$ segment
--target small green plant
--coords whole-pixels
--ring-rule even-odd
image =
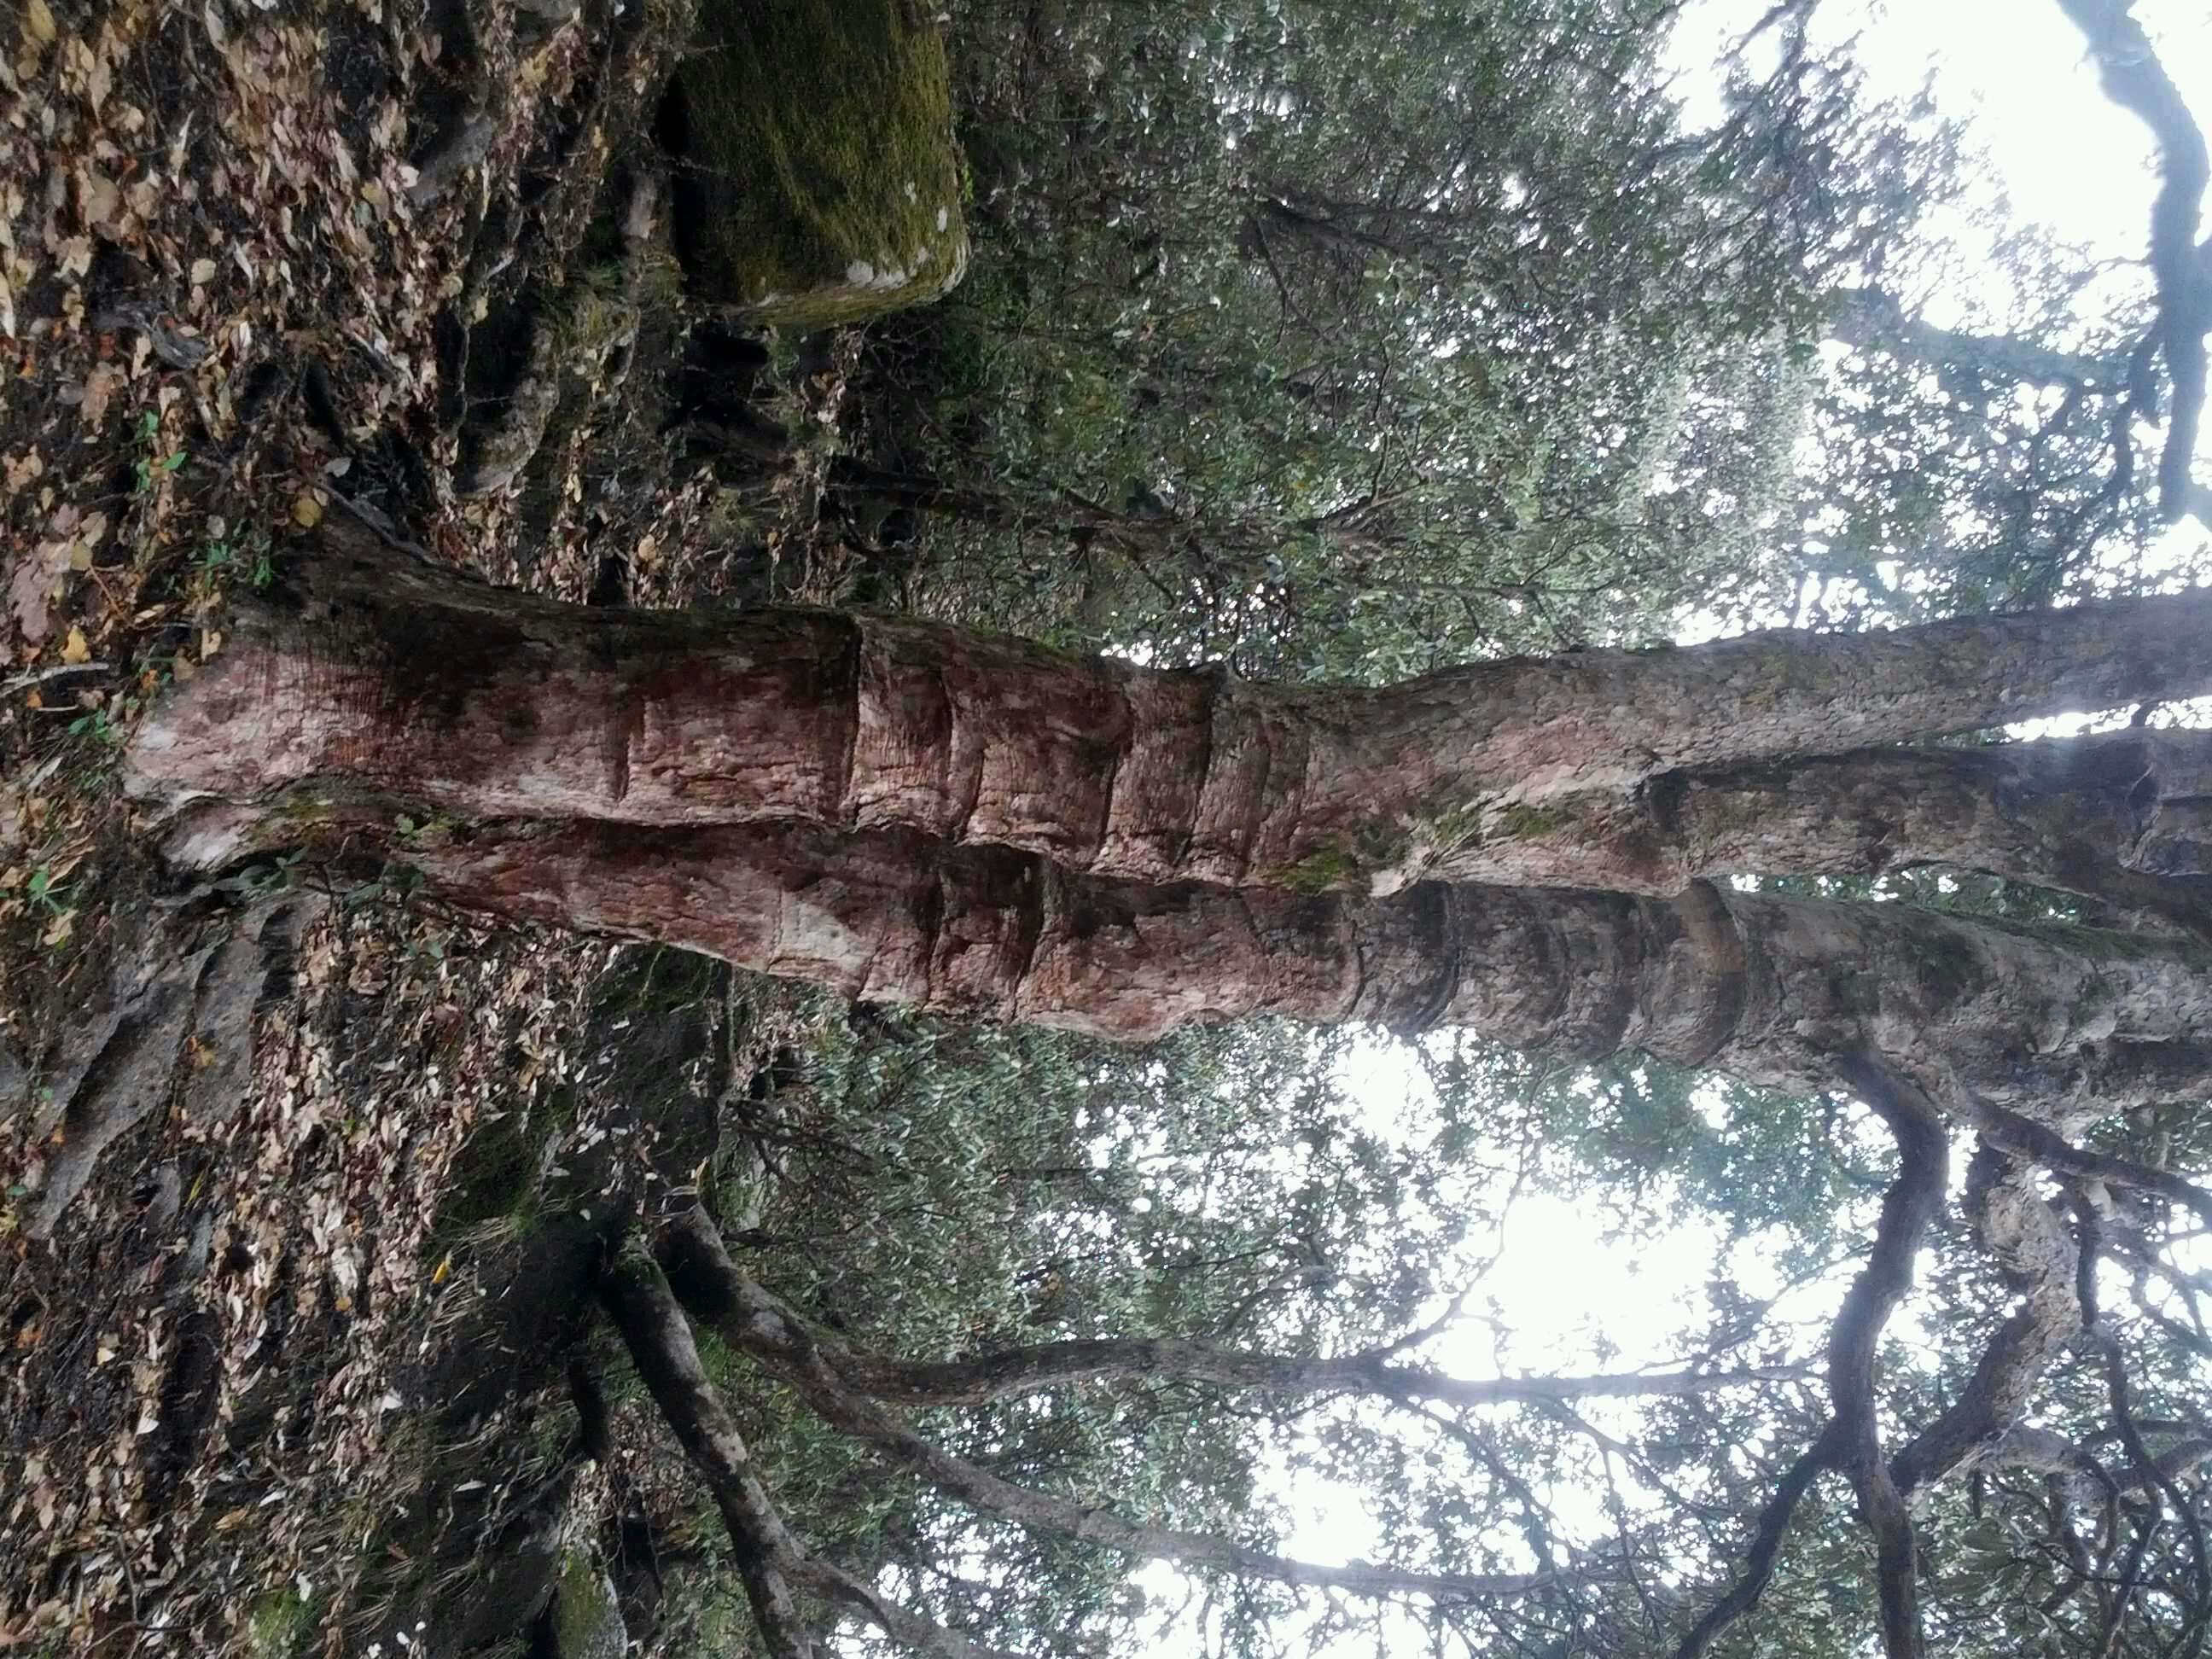
[[[65,884],[57,879],[50,866],[41,865],[33,871],[26,884],[27,898],[33,908],[50,915],[60,915],[67,908],[60,901],[61,895],[68,890]]]
[[[412,848],[435,848],[447,844],[458,821],[444,812],[434,812],[426,819],[418,820],[407,814],[398,815],[394,825],[397,837],[402,844]]]
[[[150,494],[160,482],[180,470],[187,458],[185,451],[179,449],[164,456],[143,457],[135,463],[136,490],[141,495]]]
[[[63,896],[68,890],[50,866],[43,865],[34,869],[26,884],[26,904],[40,926],[40,942],[49,949],[58,949],[71,939],[77,912],[75,906],[63,902]]]
[[[233,893],[249,902],[291,889],[295,884],[295,868],[307,854],[304,847],[269,861],[252,864],[210,884],[214,890]]]
[[[113,720],[107,708],[104,705],[90,710],[71,721],[68,729],[71,735],[88,738],[104,747],[118,748],[123,741],[123,734]]]
[[[236,545],[226,538],[214,538],[204,544],[193,562],[194,571],[211,577],[232,571],[241,572],[251,586],[258,590],[267,588],[275,580],[274,550],[266,535],[252,535],[245,545]]]
[[[254,1604],[249,1614],[246,1636],[246,1652],[253,1659],[289,1659],[305,1651],[316,1628],[318,1603],[291,1587],[265,1592]]]
[[[375,877],[350,887],[339,895],[341,903],[349,911],[386,899],[405,902],[426,884],[422,872],[411,866],[396,862],[386,865]]]

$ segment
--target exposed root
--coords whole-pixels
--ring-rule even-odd
[[[34,1138],[44,1140],[59,1130],[59,1145],[46,1163],[40,1196],[25,1229],[33,1238],[48,1238],[107,1146],[175,1094],[186,1115],[209,1120],[228,1110],[251,1080],[253,1015],[266,996],[288,978],[292,949],[301,926],[321,908],[319,898],[295,896],[248,911],[173,918],[142,951],[126,957],[109,1007],[58,1069],[50,1098],[33,1124]]]

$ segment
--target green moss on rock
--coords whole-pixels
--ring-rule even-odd
[[[627,1634],[616,1600],[614,1588],[599,1567],[586,1557],[571,1553],[556,1588],[553,1621],[554,1649],[559,1659],[622,1659],[627,1646]]]
[[[939,296],[960,279],[969,261],[945,48],[935,28],[911,18],[904,0],[711,0],[701,8],[698,35],[672,93],[670,135],[687,162],[676,192],[675,234],[694,297],[780,327],[817,328],[855,321]]]

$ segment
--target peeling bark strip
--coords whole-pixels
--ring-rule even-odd
[[[1135,1040],[1194,1023],[1262,1014],[1396,1026],[1466,1025],[1499,1042],[1573,1059],[1629,1048],[1800,1091],[1837,1086],[1836,1056],[1864,1050],[1924,1082],[1972,1088],[1980,1100],[2064,1128],[2082,1114],[2200,1097],[2212,1084],[2212,945],[2184,938],[2000,924],[1896,905],[1850,905],[1696,887],[1679,899],[1425,884],[1384,899],[1107,881],[1000,848],[949,848],[912,833],[845,836],[803,824],[672,832],[596,824],[495,827],[440,848],[401,850],[446,898],[471,906],[599,933],[680,944],[748,969],[828,984],[845,994]]]
[[[128,759],[140,795],[260,801],[306,781],[385,792],[466,818],[585,819],[675,828],[798,818],[846,830],[909,829],[951,842],[1004,846],[1126,878],[1392,890],[1425,872],[1525,878],[1510,845],[1565,830],[1577,795],[1622,796],[1664,773],[1841,751],[2057,712],[2212,691],[2212,591],[1871,634],[1763,634],[1680,651],[1604,652],[1468,665],[1384,690],[1251,685],[1217,672],[1165,673],[903,620],[784,609],[714,616],[580,608],[486,587],[385,546],[361,527],[335,524],[269,598],[246,600],[222,657],[145,721]],[[1648,889],[1680,876],[1649,824],[1599,867],[1582,863],[1553,878]]]

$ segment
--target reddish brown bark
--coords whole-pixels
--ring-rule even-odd
[[[2182,936],[2003,926],[1902,905],[1832,903],[1697,886],[1671,900],[1573,890],[1423,884],[1385,898],[1105,880],[1001,848],[951,848],[908,831],[845,836],[807,824],[668,830],[597,823],[485,825],[409,842],[368,815],[322,827],[331,843],[400,858],[455,902],[568,927],[683,945],[744,967],[941,1012],[1046,1024],[1117,1038],[1150,1037],[1183,1024],[1272,1013],[1320,1022],[1369,1021],[1408,1030],[1452,1024],[1522,1048],[1585,1060],[1630,1048],[1781,1088],[1836,1087],[1838,1057],[1869,1051],[1941,1094],[1953,1086],[2067,1132],[2101,1110],[2199,1097],[2212,1083],[2212,945]],[[238,832],[186,824],[177,845],[235,845]]]
[[[786,609],[714,616],[581,610],[478,586],[338,528],[272,599],[249,603],[222,659],[149,718],[129,756],[132,787],[146,796],[264,800],[302,782],[370,791],[468,818],[575,819],[677,828],[797,818],[848,830],[908,829],[952,842],[1005,846],[1130,879],[1394,890],[1425,874],[1669,891],[1717,860],[1787,859],[1826,869],[1874,858],[1973,857],[1953,818],[1983,811],[1960,797],[1869,836],[1849,828],[1816,858],[1795,844],[1833,819],[1802,798],[1779,819],[1772,782],[1751,776],[1644,787],[1668,775],[1828,753],[2067,709],[2212,690],[2212,592],[1867,635],[1764,634],[1700,647],[1480,664],[1384,690],[1253,686],[1218,673],[1163,673],[912,622]],[[2082,817],[2101,859],[2125,862],[2098,818],[2117,823],[2108,802]],[[2008,857],[2045,856],[2034,826],[2008,830]],[[2002,778],[1963,773],[1944,787],[1987,795]]]

